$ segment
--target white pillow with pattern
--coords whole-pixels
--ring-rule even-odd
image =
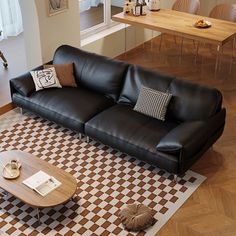
[[[57,77],[56,73],[55,68],[51,67],[53,68],[49,68],[41,70],[32,71],[30,72],[33,78],[34,83],[37,91],[48,88],[62,88],[62,87]]]

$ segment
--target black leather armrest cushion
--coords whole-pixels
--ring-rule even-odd
[[[30,96],[35,90],[35,86],[31,75],[28,71],[28,73],[22,75],[16,78],[10,80],[10,86],[14,88],[14,90],[15,90],[23,96]]]
[[[198,152],[200,147],[207,141],[207,123],[204,121],[192,121],[190,122],[184,122],[172,130],[165,136],[161,139],[156,148],[159,151],[167,153],[178,154],[181,152],[186,156],[191,156]]]
[[[206,121],[207,123],[207,127],[208,133],[207,131],[208,136],[211,136],[215,134],[213,133],[215,133],[221,128],[225,125],[226,113],[226,109],[224,108],[222,108],[221,111],[220,111],[215,115],[211,117]]]
[[[22,95],[23,96],[28,96],[28,97],[35,91],[35,87],[32,76],[31,76],[30,72],[28,72],[24,74],[15,78],[11,79],[10,82],[11,91],[16,91]],[[44,69],[42,65],[36,68],[32,71]],[[49,62],[45,64],[48,64],[52,62]]]

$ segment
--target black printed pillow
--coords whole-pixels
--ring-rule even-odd
[[[55,68],[51,67],[53,68],[48,68],[43,70],[39,70],[33,71],[30,72],[33,78],[34,83],[37,91],[48,88],[62,88],[62,87],[57,77],[56,73]]]

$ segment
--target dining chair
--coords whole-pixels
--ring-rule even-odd
[[[200,5],[200,1],[198,0],[176,0],[173,5],[172,8],[172,10],[183,12],[185,12],[191,14],[197,14],[198,10],[199,12]],[[183,43],[184,39],[182,36],[181,45],[181,57],[182,59],[182,55]],[[161,33],[160,45],[159,46],[159,50],[161,50],[162,42],[163,38]],[[174,36],[175,43],[177,43],[176,40],[176,36]]]
[[[211,11],[209,15],[209,17],[218,19],[225,20],[229,21],[236,22],[236,4],[218,4],[220,5],[216,5]]]
[[[172,10],[174,10],[188,13],[193,14],[197,14],[198,10],[199,12],[200,5],[200,1],[198,0],[176,0],[172,7]]]
[[[234,22],[236,22],[236,4],[221,4],[217,5],[210,11],[209,16],[211,18],[212,18],[229,21]],[[235,34],[233,41],[232,48],[233,50],[231,56],[231,65],[232,67],[232,62],[234,55],[234,51],[236,40],[236,36]],[[218,52],[216,60],[215,69],[216,72],[218,68],[219,56],[219,52]],[[199,44],[198,42],[196,56],[197,57],[199,49]],[[223,54],[223,47],[222,49],[221,48]]]

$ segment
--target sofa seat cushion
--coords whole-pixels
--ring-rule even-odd
[[[113,105],[113,101],[100,94],[92,92],[88,90],[81,88],[64,87],[60,89],[52,89],[42,90],[38,92],[33,93],[30,97],[25,97],[17,93],[13,93],[13,102],[25,109],[34,112],[39,115],[73,130],[78,131],[84,133],[84,125],[87,121],[100,112],[109,107]]]
[[[156,146],[159,142],[161,138],[178,125],[178,123],[169,121],[164,122],[147,116],[137,112],[130,106],[121,104],[113,106],[99,114],[85,124],[85,134],[110,146],[118,149],[128,154],[131,154],[151,164],[153,164],[161,168],[164,167],[168,170],[168,165],[173,168],[173,164],[177,169],[177,157],[170,155],[160,156],[156,148]]]

